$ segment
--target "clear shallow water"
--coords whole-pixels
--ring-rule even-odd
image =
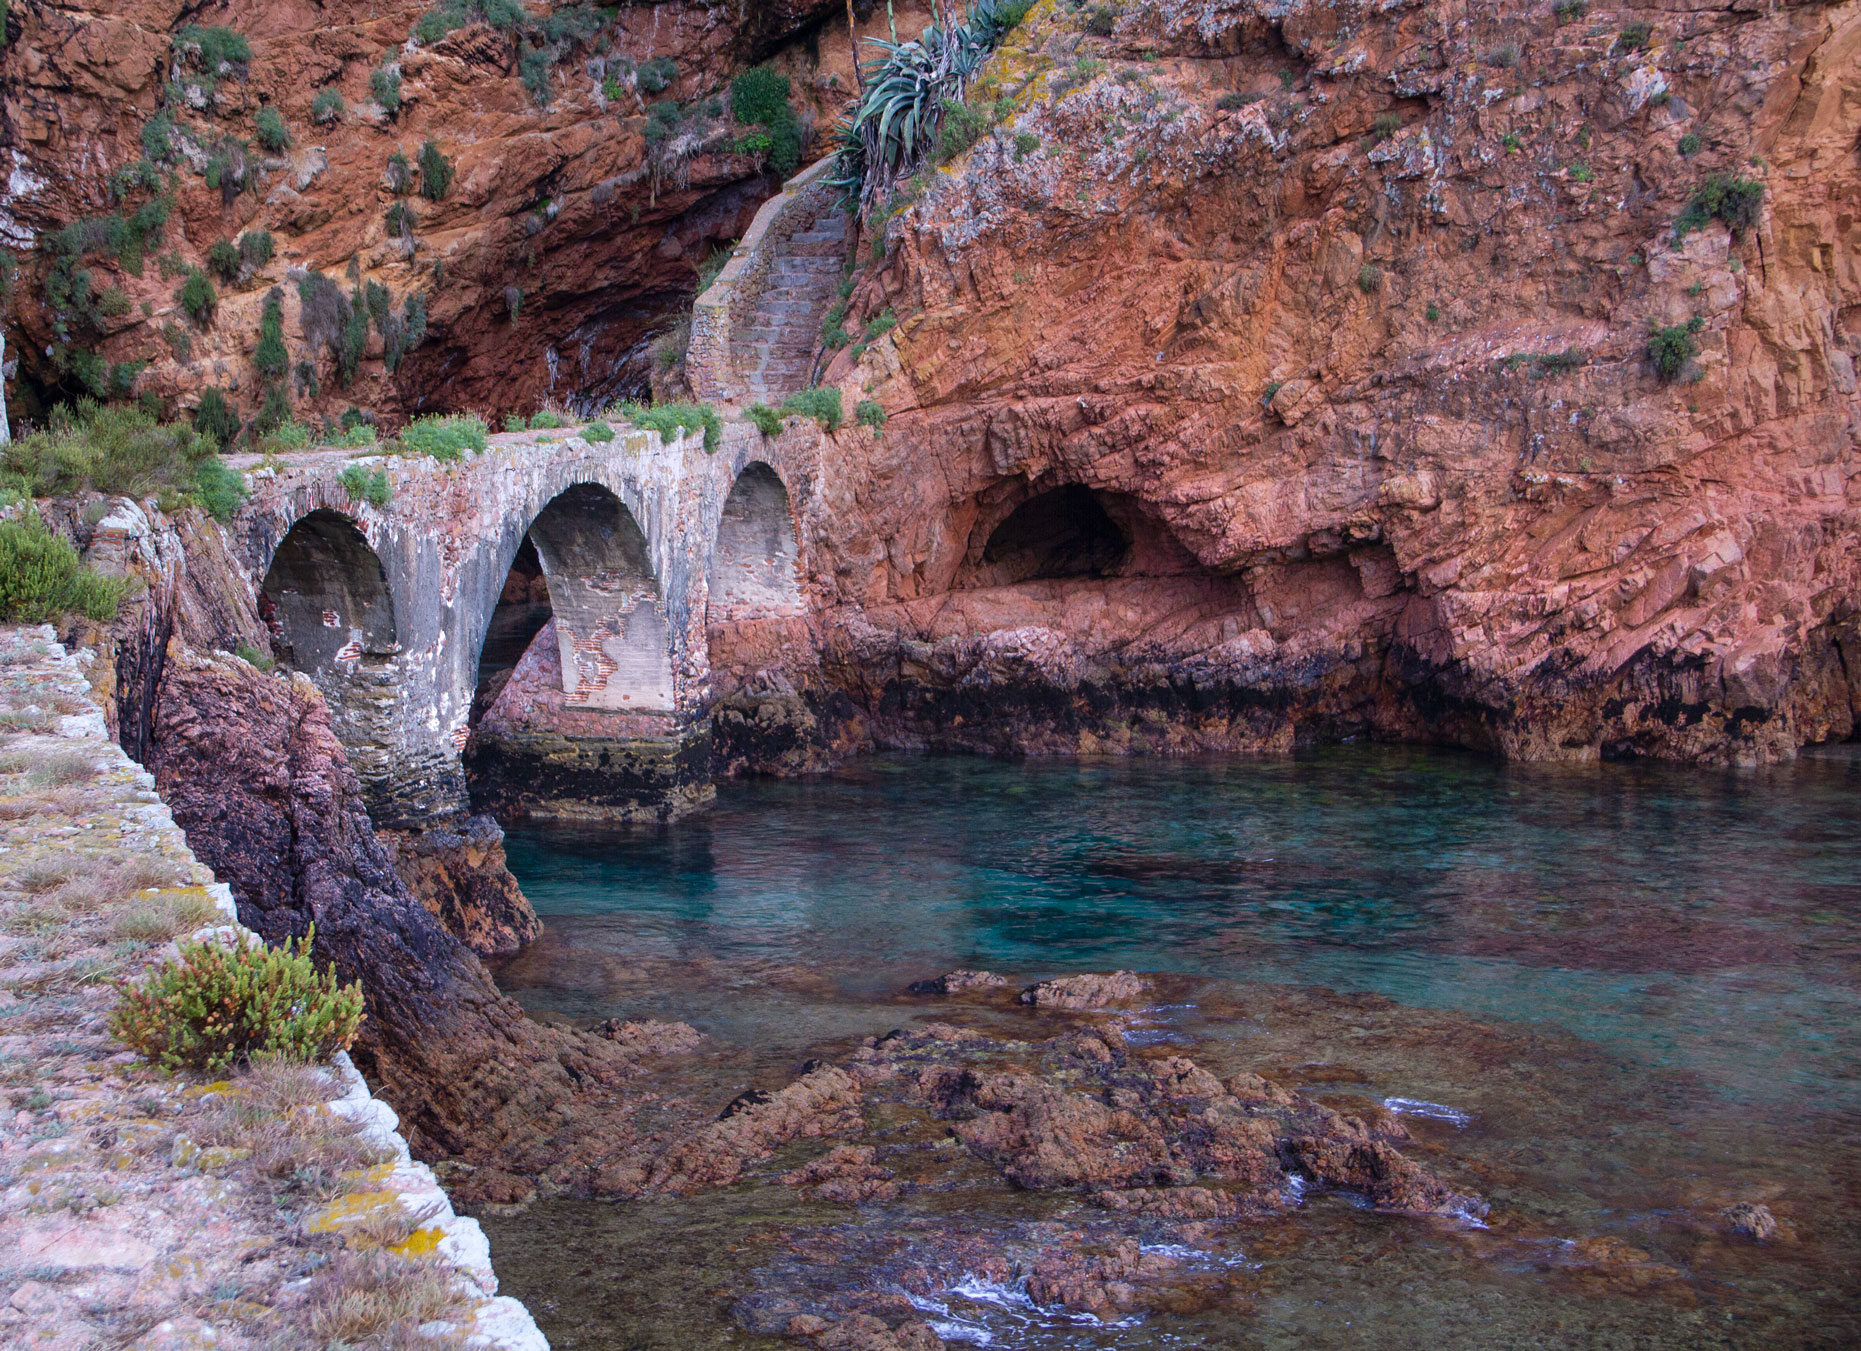
[[[1511,1220],[1488,1238],[1365,1214],[1329,1197],[1239,1243],[1264,1246],[1257,1295],[1241,1307],[1101,1329],[995,1322],[996,1346],[1853,1345],[1861,1167],[1861,760],[1841,753],[1763,772],[1508,765],[1464,754],[1347,746],[1298,759],[1032,763],[936,758],[873,759],[827,779],[725,785],[714,811],[666,830],[512,828],[510,863],[548,927],[544,939],[499,972],[500,981],[539,1014],[684,1018],[713,1037],[705,1065],[720,1105],[747,1083],[780,1084],[802,1056],[952,1008],[900,994],[910,980],[969,965],[1025,976],[1124,967],[1165,974],[1155,1006],[1125,1020],[1135,1040],[1173,1043],[1219,1072],[1255,1068],[1342,1103],[1399,1096],[1447,1106],[1467,1117],[1407,1116],[1432,1167],[1459,1168]],[[538,1302],[559,1346],[745,1346],[718,1298],[659,1313],[644,1292],[616,1301],[617,1270],[652,1288],[693,1270],[748,1269],[718,1256],[768,1225],[849,1222],[844,1208],[800,1218],[758,1191],[643,1208],[554,1202],[490,1224],[506,1285]],[[1765,1250],[1723,1241],[1714,1221],[1720,1207],[1746,1198],[1771,1205],[1799,1240]],[[1570,1269],[1561,1241],[1618,1238],[1672,1277]],[[587,1278],[559,1254],[563,1242],[586,1252]]]

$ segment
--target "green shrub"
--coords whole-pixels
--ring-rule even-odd
[[[73,546],[47,529],[36,512],[29,507],[20,519],[0,521],[0,623],[41,623],[68,613],[77,613],[101,623],[115,619],[126,585],[124,579],[104,577],[83,566]]]
[[[1435,323],[1439,321],[1440,317],[1440,311],[1438,305],[1430,303],[1427,307],[1425,313],[1426,320],[1430,323]]]
[[[506,433],[519,433],[526,430],[526,418],[520,413],[512,412],[505,416],[502,430]]]
[[[674,61],[666,57],[657,57],[638,64],[635,73],[636,82],[641,90],[648,94],[658,94],[670,87],[677,78],[678,68]]]
[[[201,434],[212,438],[216,445],[223,448],[230,445],[241,429],[241,420],[220,389],[209,387],[203,390],[193,418],[193,427]]]
[[[340,90],[330,87],[319,92],[313,101],[311,112],[312,121],[318,125],[328,125],[337,121],[345,110],[346,104]]]
[[[1577,183],[1589,183],[1595,181],[1595,173],[1587,163],[1579,162],[1570,166],[1568,173],[1570,180]]]
[[[274,242],[269,230],[260,229],[245,232],[240,238],[238,245],[239,254],[244,263],[255,269],[265,267],[274,257]]]
[[[538,107],[548,108],[553,100],[553,92],[550,71],[554,55],[548,48],[525,46],[519,50],[518,67],[520,81]]]
[[[237,944],[182,942],[179,960],[166,962],[137,985],[121,985],[122,1000],[110,1017],[110,1030],[118,1041],[166,1069],[218,1073],[255,1058],[314,1063],[351,1046],[362,1020],[363,1000],[360,984],[339,985],[333,964],[320,973],[311,955],[315,934],[314,924],[305,937],[271,949],[242,934]]]
[[[397,117],[402,105],[402,76],[397,68],[384,66],[372,72],[370,80],[371,95],[391,118]]]
[[[1587,0],[1556,0],[1552,11],[1560,24],[1573,22],[1587,14]]]
[[[580,436],[586,441],[597,444],[608,443],[616,439],[616,434],[611,426],[605,421],[595,421],[583,427],[580,432]]]
[[[937,163],[946,163],[969,149],[989,131],[993,124],[990,108],[947,98],[942,101],[943,120],[938,135],[936,157]]]
[[[781,434],[784,424],[782,416],[763,402],[752,402],[745,411],[746,418],[764,435],[773,437]]]
[[[1677,147],[1678,153],[1684,157],[1691,157],[1699,152],[1703,144],[1701,137],[1695,133],[1687,133],[1680,138]]]
[[[260,108],[254,119],[255,135],[260,145],[266,150],[274,154],[281,153],[291,145],[291,139],[287,125],[281,113],[274,107]]]
[[[481,21],[502,31],[513,32],[523,27],[529,17],[520,0],[448,0],[422,16],[414,25],[413,35],[425,46],[442,40],[449,32]]]
[[[897,320],[894,310],[888,308],[868,322],[863,331],[862,339],[865,344],[870,344],[878,338],[896,327]]]
[[[207,259],[209,268],[227,282],[235,281],[241,271],[242,261],[238,248],[231,240],[218,240],[209,248]]]
[[[349,415],[345,414],[345,423],[336,434],[328,439],[327,444],[337,447],[354,449],[373,446],[378,443],[378,433],[374,426],[361,420],[349,421]],[[349,413],[357,413],[352,408]]]
[[[223,523],[231,518],[248,497],[242,478],[216,457],[202,461],[197,467],[194,496],[210,516]]]
[[[162,424],[138,405],[107,405],[83,398],[73,407],[55,407],[43,429],[0,448],[0,478],[21,480],[32,497],[57,497],[88,491],[139,498],[165,489],[185,493],[194,487],[197,465],[213,456],[217,443],[183,424]]]
[[[467,449],[476,453],[486,450],[489,429],[481,419],[471,415],[455,416],[428,415],[409,423],[401,432],[399,438],[402,447],[411,453],[428,455],[439,461],[457,461]]]
[[[1632,24],[1620,30],[1611,51],[1620,54],[1647,50],[1651,44],[1652,28],[1647,24]]]
[[[830,433],[836,431],[844,420],[840,389],[832,387],[815,387],[789,396],[781,406],[781,413],[813,418],[822,428]]]
[[[1681,376],[1698,351],[1693,335],[1703,327],[1703,321],[1697,315],[1684,324],[1654,327],[1647,344],[1647,354],[1662,382],[1672,382]]]
[[[881,404],[874,400],[862,400],[856,405],[855,420],[858,424],[877,431],[883,428],[887,420],[885,412]]]
[[[98,312],[105,317],[114,318],[121,317],[129,313],[131,306],[127,293],[117,286],[111,286],[99,295],[97,304]]]
[[[211,79],[219,75],[221,66],[231,66],[236,71],[251,60],[252,54],[249,42],[243,35],[228,27],[188,25],[175,31],[174,42],[177,49],[192,48],[197,55],[199,68]]]
[[[1022,132],[1016,134],[1014,141],[1016,163],[1021,162],[1040,148],[1041,144],[1040,138],[1032,133]]]
[[[276,381],[283,377],[288,366],[288,356],[283,335],[282,291],[274,287],[267,296],[261,313],[260,338],[253,357],[254,366],[265,381]]]
[[[396,196],[404,195],[411,190],[413,183],[413,172],[412,165],[403,151],[397,148],[387,158],[385,173],[388,187]]]
[[[622,405],[621,412],[625,418],[641,429],[652,431],[669,440],[682,431],[703,432],[705,452],[713,454],[721,443],[722,423],[714,408],[708,404],[661,404],[648,407],[632,402]]]
[[[777,175],[785,177],[800,163],[800,126],[789,100],[791,89],[789,77],[764,64],[745,70],[733,80],[731,88],[731,111],[739,123],[766,129],[739,140],[738,152],[767,155],[770,167]]]
[[[353,500],[365,501],[379,509],[387,506],[391,499],[391,485],[385,468],[378,467],[372,471],[360,464],[349,464],[339,476],[339,482]]]
[[[1713,175],[1695,189],[1675,226],[1677,239],[1684,239],[1687,234],[1703,228],[1714,218],[1727,224],[1735,239],[1759,221],[1765,188],[1761,182],[1721,173]]]
[[[529,430],[538,430],[557,429],[566,425],[564,419],[554,411],[544,409],[537,412],[529,419],[528,426]]]
[[[1379,141],[1388,141],[1401,127],[1401,117],[1393,111],[1381,114],[1376,118],[1372,126],[1372,135]]]
[[[1093,7],[1087,14],[1084,27],[1089,34],[1100,37],[1110,37],[1114,31],[1118,9],[1113,5],[1101,4]]]
[[[1375,265],[1366,263],[1361,267],[1356,280],[1360,290],[1366,294],[1374,294],[1381,289],[1383,277],[1381,269]]]
[[[454,170],[450,161],[443,155],[435,142],[429,138],[423,144],[419,154],[419,163],[421,174],[421,194],[430,200],[438,202],[446,196],[454,177]]]
[[[217,302],[217,294],[210,279],[198,269],[191,269],[178,293],[178,299],[188,316],[203,327],[210,324]]]
[[[235,646],[234,655],[261,671],[269,671],[275,668],[277,662],[273,656],[241,641]]]

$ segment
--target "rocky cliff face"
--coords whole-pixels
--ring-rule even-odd
[[[12,414],[37,420],[48,401],[82,393],[87,376],[185,412],[212,386],[249,417],[281,383],[300,419],[332,417],[353,406],[393,421],[419,408],[530,409],[547,399],[594,403],[647,386],[649,345],[694,290],[697,264],[737,235],[775,184],[726,117],[730,76],[752,62],[776,55],[792,76],[804,123],[837,105],[852,77],[841,7],[832,0],[731,4],[538,5],[524,37],[478,21],[422,43],[415,24],[444,4],[227,0],[202,6],[167,0],[29,0],[11,5],[0,63],[0,139],[10,171],[0,238],[22,261],[11,308],[25,354]],[[178,295],[186,268],[208,268],[212,247],[268,231],[275,255],[232,260],[210,318],[189,316]],[[280,289],[286,364],[281,378],[256,366],[266,296]],[[228,28],[243,38],[247,56],[219,64],[184,32],[189,25]],[[61,250],[83,243],[68,269],[88,272],[88,299],[45,285]],[[433,201],[419,155],[429,140],[452,168],[449,187]],[[306,309],[298,287],[307,271],[326,274],[333,291]],[[268,150],[258,119],[279,114],[290,144]],[[84,240],[58,240],[59,230],[86,219],[102,223]],[[336,303],[376,312],[353,335]],[[415,297],[424,308],[425,340],[411,345]]]
[[[890,411],[882,434],[856,428],[832,437],[807,539],[823,611],[807,662],[746,626],[725,634],[747,705],[777,671],[821,708],[847,701],[850,736],[1003,749],[1276,747],[1347,732],[1443,739],[1541,759],[1646,754],[1710,761],[1759,761],[1853,732],[1861,691],[1857,356],[1861,354],[1861,5],[1736,3],[1710,8],[1166,0],[1097,10],[1043,2],[996,58],[974,96],[1007,115],[962,158],[913,184],[890,222],[868,221],[854,320],[896,319],[893,333],[840,356],[829,377]],[[1653,331],[1665,330],[1669,370],[1653,362]],[[1762,194],[1748,219],[1728,199]]]

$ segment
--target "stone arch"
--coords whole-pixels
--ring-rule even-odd
[[[773,468],[762,461],[750,461],[739,474],[725,499],[717,527],[709,576],[707,621],[711,624],[800,613],[803,608],[799,577],[799,550],[787,489]]]
[[[386,658],[398,651],[397,625],[385,568],[373,547],[349,518],[333,510],[318,509],[296,521],[275,550],[260,589],[261,607],[272,633],[275,654],[289,666],[312,675],[352,669],[366,657]]]
[[[528,535],[543,569],[559,655],[562,687],[568,707],[667,714],[675,710],[670,624],[646,539],[633,514],[610,489],[595,483],[573,484],[548,502],[533,520]]]

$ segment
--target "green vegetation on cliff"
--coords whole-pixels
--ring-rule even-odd
[[[0,521],[0,623],[38,623],[76,612],[100,623],[114,619],[126,587],[121,578],[104,577],[83,566],[72,544],[49,531],[36,513],[29,508],[21,519]]]
[[[93,492],[139,498],[155,494],[173,505],[198,504],[224,520],[245,496],[239,481],[217,458],[214,438],[182,423],[161,424],[149,411],[136,406],[106,406],[83,399],[73,408],[55,408],[46,428],[0,449],[0,485],[30,497],[54,497]]]

